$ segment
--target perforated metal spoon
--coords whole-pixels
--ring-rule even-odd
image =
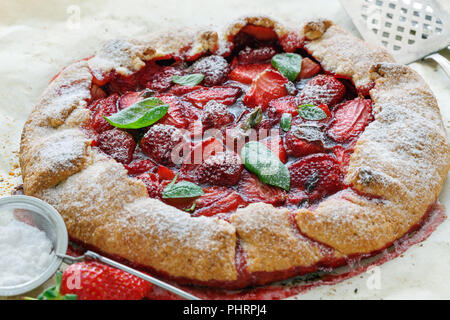
[[[431,0],[340,0],[343,6],[351,18],[358,30],[366,41],[381,44],[392,54],[399,63],[408,64],[421,59],[432,59],[440,65],[450,78],[450,62],[436,51],[450,46],[450,24],[449,13],[438,2]]]
[[[187,292],[169,284],[146,274],[110,259],[91,251],[86,251],[83,256],[75,257],[61,254],[57,254],[58,257],[62,259],[66,263],[70,264],[82,261],[86,260],[84,259],[96,260],[108,265],[126,272],[136,276],[155,285],[171,292],[175,294],[188,300],[201,300],[201,299]]]

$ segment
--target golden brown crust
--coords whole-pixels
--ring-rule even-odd
[[[376,86],[371,92],[374,108],[374,114],[375,120],[367,127],[356,144],[349,167],[345,182],[362,192],[384,197],[405,207],[416,216],[416,224],[430,204],[436,201],[438,195],[446,178],[450,161],[450,148],[442,122],[436,100],[431,91],[416,72],[406,66],[391,64],[378,65],[373,69]]]
[[[91,165],[71,176],[53,188],[44,189],[39,191],[36,196],[52,204],[60,213],[64,219],[70,235],[91,245],[97,245],[98,236],[96,232],[97,229],[111,222],[111,217],[114,217],[122,212],[126,204],[147,196],[147,192],[144,184],[140,181],[135,179],[129,178],[123,166],[113,160],[109,160],[102,156],[95,155]]]
[[[328,20],[313,20],[315,21],[310,21],[304,24],[303,29],[303,31],[302,29],[304,35],[307,40],[315,40],[320,38],[327,30],[332,24],[332,22]]]
[[[280,38],[287,33],[287,29],[276,21],[266,16],[247,16],[241,18],[237,20],[233,23],[228,26],[224,33],[227,39],[234,36],[246,26],[251,25],[269,28],[274,30],[275,32]]]
[[[306,239],[301,236],[290,218],[290,211],[285,208],[275,208],[271,205],[263,203],[253,203],[242,209],[238,209],[231,219],[232,224],[235,226],[246,256],[247,268],[248,272],[275,271],[281,271],[296,267],[306,267],[314,265],[324,257],[319,248]]]
[[[310,42],[307,46],[314,56],[330,71],[347,76],[351,76],[354,82],[362,85],[375,80],[374,88],[370,92],[373,102],[373,112],[375,119],[361,135],[354,149],[346,176],[344,181],[360,192],[382,197],[385,201],[369,201],[361,196],[354,194],[346,198],[334,197],[323,202],[312,212],[308,210],[300,210],[297,214],[297,222],[300,230],[313,239],[327,244],[345,254],[376,251],[398,238],[419,222],[429,206],[436,200],[448,172],[450,163],[450,149],[435,97],[419,75],[407,66],[390,63],[391,58],[380,49],[372,50],[369,45],[353,39],[338,27],[330,26],[321,39]],[[353,43],[352,50],[347,50],[344,55],[334,52],[330,54],[325,51],[331,47],[339,48],[338,41],[345,48]]]
[[[189,56],[195,56],[202,53],[217,51],[218,41],[218,37],[216,32],[207,30],[194,30],[185,29],[169,32],[159,32],[147,36],[145,40],[110,40],[99,50],[95,56],[88,61],[91,70],[97,79],[102,80],[106,74],[115,70],[118,74],[129,75],[139,70],[145,65],[145,61],[155,59],[168,58],[172,55],[179,55],[180,51],[184,51],[184,55]]]
[[[233,226],[220,219],[203,217],[193,218],[187,213],[165,204],[158,200],[149,198],[144,198],[126,206],[124,215],[111,222],[110,226],[99,229],[98,234],[106,238],[104,242],[100,242],[104,248],[130,260],[147,266],[151,266],[157,270],[166,272],[172,276],[193,279],[201,281],[230,281],[238,279],[235,264],[236,231]]]
[[[21,160],[24,164],[23,169],[24,190],[26,194],[33,195],[40,190],[52,187],[76,173],[86,166],[89,162],[91,155],[90,142],[80,130],[70,129],[68,130],[60,130],[43,137],[40,141],[37,141],[24,151],[21,156]]]
[[[384,247],[400,237],[409,230],[410,224],[409,213],[397,205],[387,200],[369,200],[348,190],[345,190],[322,202],[315,210],[302,209],[297,211],[296,219],[298,226],[302,233],[315,240],[328,245],[333,248],[346,255],[361,253],[367,253],[384,248]]]
[[[176,277],[186,277],[201,281],[218,280],[235,280],[237,276],[234,263],[236,237],[234,228],[228,223],[217,219],[199,218],[191,218],[189,214],[167,205],[158,200],[148,198],[146,188],[141,181],[129,178],[123,166],[112,160],[108,160],[97,155],[94,164],[69,178],[55,187],[41,191],[37,196],[53,205],[61,214],[72,237],[99,248],[106,253],[117,255],[141,265],[148,266]],[[192,265],[196,268],[186,268]]]
[[[351,78],[354,82],[357,88],[368,86],[370,82],[370,68],[378,62],[394,62],[394,60],[384,49],[374,46],[356,38],[337,26],[328,22],[321,22],[307,23],[304,28],[303,32],[314,40],[306,43],[305,46],[308,50],[316,59],[320,61],[324,69],[338,75]],[[320,38],[317,36],[325,30]]]
[[[237,279],[235,260],[236,236],[242,243],[250,272],[277,271],[314,264],[324,257],[311,239],[329,245],[338,251],[329,250],[335,257],[378,250],[402,236],[424,215],[426,208],[436,199],[449,168],[449,147],[435,98],[417,74],[407,67],[391,64],[393,60],[385,51],[362,42],[326,20],[307,22],[299,33],[307,39],[306,47],[326,70],[352,79],[357,87],[368,89],[374,81],[375,86],[371,93],[374,104],[375,121],[368,126],[357,143],[345,181],[361,192],[382,196],[383,200],[370,200],[347,189],[325,200],[314,210],[299,209],[291,223],[287,209],[278,209],[266,204],[253,204],[232,214],[231,223],[213,218],[192,218],[186,213],[149,198],[144,183],[128,176],[123,166],[100,155],[89,146],[90,140],[82,135],[82,127],[91,113],[85,108],[90,96],[92,73],[98,81],[112,71],[128,76],[142,68],[147,60],[177,55],[183,50],[185,57],[196,57],[205,52],[225,52],[230,45],[229,39],[248,24],[273,28],[279,38],[289,31],[268,17],[248,17],[240,19],[226,30],[224,48],[218,48],[217,33],[212,31],[160,34],[141,40],[117,40],[109,42],[91,59],[73,64],[67,68],[50,84],[24,127],[21,145],[21,164],[26,194],[36,195],[54,205],[64,218],[71,236],[111,254],[115,254],[173,276],[201,281],[232,281]],[[70,148],[55,148],[61,155],[49,157],[44,151],[57,143]],[[296,231],[295,222],[302,233],[310,238],[306,239]]]

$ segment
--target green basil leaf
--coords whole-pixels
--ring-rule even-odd
[[[279,187],[289,191],[290,187],[290,175],[286,166],[280,161],[278,156],[276,155],[263,144],[256,141],[250,141],[244,145],[241,151],[241,157],[246,168],[257,175],[262,182],[271,185]]]
[[[314,105],[310,104],[306,104],[304,105],[300,105],[298,108],[298,112],[301,117],[307,120],[321,120],[326,118],[327,116],[325,112],[325,111]]]
[[[179,76],[172,76],[172,81],[177,84],[185,86],[194,86],[198,84],[204,79],[204,75],[202,74],[187,74],[189,75]]]
[[[302,58],[299,54],[293,53],[281,53],[273,56],[271,62],[273,67],[275,68],[282,74],[291,81],[297,80],[296,79],[301,70]]]
[[[283,113],[281,117],[280,124],[281,128],[286,132],[290,130],[292,119],[292,114],[288,113]]]
[[[203,195],[204,193],[203,189],[199,186],[193,183],[186,181],[182,181],[175,184],[177,177],[176,175],[171,183],[167,185],[164,189],[162,193],[162,197],[166,199],[169,198],[186,198],[197,197]]]
[[[263,112],[261,108],[262,107],[259,107],[252,111],[246,119],[242,127],[243,130],[245,131],[251,128],[256,126],[262,121],[263,117]]]
[[[127,129],[139,129],[153,124],[162,118],[167,113],[169,106],[168,104],[164,104],[159,98],[151,97],[135,103],[131,106],[116,113],[108,117],[104,116],[104,117],[112,126]]]

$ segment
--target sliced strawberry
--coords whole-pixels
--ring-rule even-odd
[[[148,172],[140,175],[136,177],[138,179],[142,181],[145,185],[147,189],[149,196],[149,197],[154,198],[160,199],[162,195],[162,191],[163,189],[160,183],[157,175],[153,173],[148,173]]]
[[[107,97],[108,96],[106,92],[100,87],[94,84],[92,84],[91,89],[91,98],[92,100],[103,99]]]
[[[151,160],[147,159],[137,159],[128,164],[124,165],[130,175],[138,175],[149,171],[156,167],[155,166],[155,165]]]
[[[169,108],[167,113],[158,123],[162,124],[171,125],[181,129],[186,129],[192,123],[199,118],[195,110],[190,103],[177,96],[169,94],[165,94],[156,97],[165,103],[169,104]]]
[[[192,67],[191,73],[196,74],[194,73],[204,74],[203,84],[207,86],[212,86],[219,85],[223,84],[226,80],[230,71],[230,67],[227,61],[222,56],[216,55],[212,55],[202,58],[194,63]]]
[[[195,200],[195,213],[198,215],[208,216],[212,216],[221,213],[226,213],[234,211],[239,207],[247,204],[238,193],[231,188],[214,186],[214,187],[204,189],[205,194],[201,196]]]
[[[172,76],[177,75],[183,75],[183,71],[180,70],[169,66],[170,67],[164,67],[158,72],[152,75],[148,81],[144,83],[145,87],[159,92],[163,92],[170,88],[173,83],[172,80]]]
[[[332,76],[328,75],[318,75],[312,79],[306,84],[302,90],[299,95],[299,100],[300,104],[312,104],[316,105],[325,104],[330,107],[334,107],[337,103],[341,102],[346,92],[345,87],[343,84]]]
[[[218,102],[226,105],[230,105],[236,102],[237,99],[241,92],[241,89],[236,87],[218,86],[213,87],[200,89],[189,93],[185,96],[195,107],[202,108],[208,101],[214,100]]]
[[[238,191],[241,195],[243,199],[249,203],[258,202],[263,202],[275,205],[281,205],[285,202],[286,198],[286,192],[280,188],[267,185],[260,181],[257,176],[247,171],[243,171],[241,179],[238,185]]]
[[[299,160],[289,166],[289,169],[291,177],[291,188],[297,188],[306,192],[312,201],[334,193],[343,188],[343,177],[337,159],[330,155],[321,153],[323,154],[318,154],[310,155]]]
[[[285,77],[278,72],[273,70],[265,70],[256,77],[253,81],[249,92],[244,97],[243,101],[246,106],[252,107],[261,106],[264,111],[267,108],[270,101],[287,95],[287,91],[285,85],[289,81]]]
[[[240,65],[233,69],[229,76],[230,79],[236,81],[246,84],[251,84],[252,82],[257,76],[259,74],[265,70],[270,69],[274,70],[270,63],[267,63],[263,64],[254,64]]]
[[[293,32],[288,32],[290,33],[287,33],[281,37],[280,42],[281,45],[285,51],[286,52],[294,52],[296,49],[303,48],[304,44],[303,40],[298,34]]]
[[[277,33],[271,28],[253,25],[248,25],[241,29],[241,32],[247,33],[248,34],[256,38],[256,39],[265,41],[278,39],[277,38]]]
[[[107,130],[113,129],[113,126],[108,123],[104,116],[109,116],[117,112],[117,108],[116,104],[119,97],[116,93],[107,98],[98,100],[91,104],[89,108],[94,111],[91,122],[92,127],[96,132],[101,133]]]
[[[365,128],[372,119],[372,101],[369,99],[356,98],[356,99],[346,102],[338,106],[335,115],[334,121],[328,131],[328,135],[335,140],[339,142],[343,142],[358,136]]]
[[[173,126],[161,124],[157,124],[150,127],[150,128],[140,141],[140,146],[145,154],[161,164],[172,165],[179,161],[180,153],[183,149],[186,140],[180,130]]]
[[[194,174],[195,179],[200,183],[206,183],[214,185],[227,186],[234,186],[239,180],[244,167],[244,166],[240,158],[237,154],[230,152],[223,152],[211,156],[204,160],[197,168]]]
[[[104,152],[120,163],[127,164],[131,162],[136,145],[136,144],[132,136],[128,133],[119,129],[115,128],[115,129],[105,131],[99,135],[98,140],[98,147]]]
[[[298,114],[298,110],[299,102],[297,98],[293,96],[286,96],[270,101],[269,105],[268,114],[269,118],[279,120],[281,117],[283,113],[288,113],[292,115],[292,116],[296,116]]]
[[[340,165],[341,171],[345,174],[347,171],[350,160],[351,154],[353,153],[353,149],[351,148],[345,148],[339,145],[336,145],[336,146],[332,148],[334,154],[336,158]]]
[[[129,91],[134,91],[138,88],[139,84],[139,77],[137,73],[136,73],[129,76],[125,76],[119,75],[115,76],[107,85],[107,88],[109,92],[123,94]]]
[[[375,85],[375,82],[373,81],[371,81],[367,83],[363,85],[362,85],[357,88],[356,89],[359,95],[364,96],[368,96],[370,94],[370,90],[372,90]]]
[[[172,94],[177,96],[181,96],[190,92],[195,91],[202,88],[203,87],[199,85],[193,86],[184,86],[176,84],[177,85],[172,86],[168,92],[166,93]]]
[[[281,162],[286,163],[287,161],[287,153],[283,143],[283,139],[279,136],[270,136],[266,139],[259,141],[268,147],[273,153],[277,154]]]
[[[269,46],[265,46],[257,48],[251,48],[247,46],[247,47],[239,52],[238,57],[239,64],[252,64],[265,63],[270,62],[270,60],[277,52],[273,47]]]
[[[296,205],[300,205],[306,201],[310,200],[309,199],[309,196],[306,191],[302,190],[302,188],[291,188],[287,196],[287,201],[289,204]]]
[[[307,57],[302,59],[301,70],[297,77],[297,80],[311,78],[317,74],[320,70],[320,65],[309,58],[308,59]]]
[[[308,141],[307,139],[303,139],[295,135],[295,127],[294,130],[291,130],[285,134],[285,142],[287,153],[288,155],[296,157],[300,157],[311,154],[324,152],[324,148],[320,140],[318,141]]]
[[[325,104],[321,104],[317,106],[319,108],[323,110],[327,116],[327,119],[331,118],[332,116],[332,115],[327,105]],[[322,119],[325,120],[326,120],[326,119]]]
[[[180,171],[184,175],[188,177],[193,178],[194,173],[198,166],[202,164],[205,160],[212,156],[223,152],[224,148],[223,144],[217,139],[213,137],[210,137],[197,143],[193,146],[189,153],[184,159]]]
[[[201,117],[201,121],[204,129],[215,128],[220,128],[234,121],[234,115],[228,110],[227,106],[221,103],[217,102],[213,100],[207,103],[204,107]]]
[[[118,106],[120,110],[122,110],[144,99],[142,95],[142,92],[127,92],[119,98]]]
[[[160,165],[157,172],[158,175],[161,180],[168,180],[172,181],[174,179],[175,175],[174,171],[164,166]]]

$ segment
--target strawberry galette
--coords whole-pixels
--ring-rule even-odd
[[[62,214],[72,239],[114,257],[120,258],[146,270],[182,283],[236,288],[265,283],[344,264],[348,257],[375,254],[418,226],[439,194],[450,165],[450,149],[435,97],[423,80],[409,67],[397,64],[385,51],[358,40],[329,21],[311,21],[296,30],[287,29],[266,17],[250,17],[235,22],[220,37],[214,31],[168,33],[151,36],[146,41],[118,40],[109,42],[95,55],[66,67],[51,82],[24,127],[21,148],[21,163],[25,193],[48,201]]]

